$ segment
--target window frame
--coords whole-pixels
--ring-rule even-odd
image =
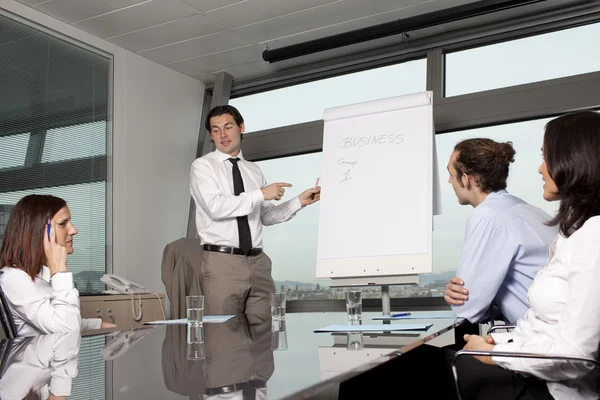
[[[449,97],[444,97],[445,79],[444,59],[447,53],[478,47],[571,28],[587,24],[600,22],[600,6],[573,6],[512,20],[508,22],[489,24],[436,36],[434,41],[426,39],[415,41],[409,49],[385,48],[339,59],[334,62],[315,64],[260,79],[234,82],[225,95],[219,91],[220,83],[231,76],[223,72],[217,73],[214,87],[207,87],[207,93],[214,96],[216,89],[223,105],[227,103],[229,97],[234,98],[335,76],[412,60],[423,57],[427,58],[426,89],[433,91],[433,107],[436,135],[488,126],[500,125],[541,118],[551,117],[574,110],[598,108],[600,104],[597,95],[600,91],[600,71]],[[244,137],[244,155],[248,160],[258,161],[322,151],[323,120],[312,121],[254,132]],[[449,309],[442,297],[391,298],[391,305],[393,310],[426,310]],[[344,300],[297,300],[288,302],[288,312],[344,311],[345,305]],[[381,311],[381,301],[376,299],[365,299],[363,306],[373,311]],[[208,135],[204,139],[204,150],[199,156],[211,150]],[[190,223],[194,215],[190,212]]]

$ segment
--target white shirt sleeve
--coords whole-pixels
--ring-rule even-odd
[[[51,278],[52,293],[50,297],[40,292],[35,283],[24,271],[14,269],[10,275],[10,280],[4,278],[2,288],[13,311],[17,314],[26,322],[41,332],[46,334],[75,331],[80,331],[81,320],[79,304],[79,294],[73,283],[72,273],[68,272],[58,273]]]
[[[452,305],[452,309],[459,318],[464,318],[473,323],[486,321],[490,316],[490,307],[495,296],[504,281],[512,260],[516,252],[515,246],[510,243],[503,230],[495,224],[487,219],[476,216],[471,216],[467,223],[465,234],[465,240],[456,276],[464,280],[464,287],[469,290],[468,300],[462,305]]]
[[[263,201],[261,208],[261,221],[263,225],[267,226],[276,224],[287,221],[294,217],[295,215],[302,207],[298,196],[279,204],[274,204],[269,201]],[[263,175],[262,187],[267,186],[267,182]]]
[[[572,241],[569,261],[565,266],[568,271],[568,298],[554,300],[564,304],[563,312],[557,323],[557,334],[555,338],[518,326],[514,333],[513,342],[494,346],[494,351],[522,352],[570,355],[597,359],[600,345],[600,291],[595,283],[600,282],[600,246],[598,246],[598,234],[600,230],[599,219],[591,226],[585,225],[580,230],[578,237]],[[582,378],[592,369],[580,362],[569,362],[565,361],[493,357],[494,361],[499,365],[512,370],[530,374],[547,381],[558,381]]]
[[[81,330],[83,331],[100,329],[102,324],[102,319],[100,318],[82,318],[81,321]]]
[[[46,396],[40,397],[46,400],[48,387],[54,396],[67,396],[71,395],[72,381],[78,374],[78,359],[81,337],[79,331],[30,337],[19,337],[14,340],[10,356],[5,367],[4,374],[0,380],[0,399],[21,399],[33,391]]]
[[[264,197],[260,189],[249,192],[244,192],[237,196],[233,195],[224,195],[219,187],[218,183],[215,178],[216,174],[211,167],[206,161],[200,159],[192,164],[190,175],[190,191],[197,208],[201,208],[209,215],[212,220],[216,221],[250,214],[254,208],[258,206],[264,202]]]
[[[67,333],[65,334],[52,335],[55,337],[53,359],[49,362],[52,369],[51,375],[51,379],[49,387],[51,393],[56,396],[71,396],[72,382],[78,373],[78,369],[79,353],[81,337],[79,333]]]

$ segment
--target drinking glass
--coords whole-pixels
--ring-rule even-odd
[[[203,321],[204,309],[204,296],[200,295],[194,296],[186,296],[186,304],[188,324],[195,325],[202,325]]]
[[[286,298],[286,292],[277,292],[275,293],[271,293],[270,300],[271,298],[271,307],[272,319],[277,321],[281,321],[285,320]]]
[[[352,321],[356,321],[361,320],[362,316],[362,291],[359,289],[347,289],[343,292],[345,292],[346,304],[347,314],[348,320]]]

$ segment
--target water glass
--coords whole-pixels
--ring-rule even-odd
[[[285,320],[286,298],[286,292],[277,292],[275,293],[271,293],[270,300],[271,298],[271,307],[272,319],[276,321],[281,321]]]
[[[192,361],[200,360],[204,360],[205,358],[205,352],[204,343],[187,343],[186,346],[186,359]]]
[[[359,289],[348,289],[344,291],[345,293],[347,313],[348,320],[352,321],[356,321],[361,320],[362,316],[362,291]]]
[[[287,339],[286,322],[285,320],[274,320],[272,327],[272,333],[271,337],[272,341],[272,350],[277,351],[282,351],[288,349]]]
[[[195,325],[202,325],[203,321],[204,309],[204,296],[199,295],[197,296],[186,296],[186,304],[188,324]]]
[[[186,358],[189,360],[201,360],[205,358],[204,343],[204,334],[202,325],[188,323],[187,328]]]
[[[357,351],[364,350],[363,333],[361,332],[353,332],[347,334],[347,350],[352,351]]]
[[[187,343],[202,343],[204,342],[204,338],[203,325],[189,324],[187,326]]]

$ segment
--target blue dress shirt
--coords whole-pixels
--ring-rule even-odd
[[[464,285],[469,291],[469,299],[462,305],[455,305],[451,307],[458,318],[464,318],[473,323],[488,321],[492,316],[492,306],[497,306],[508,323],[516,323],[518,319],[523,318],[529,307],[527,300],[527,292],[538,270],[548,262],[549,246],[558,233],[558,228],[545,225],[552,218],[547,213],[510,194],[505,190],[489,193],[485,200],[476,207],[467,221],[464,244],[456,276],[464,280]]]

